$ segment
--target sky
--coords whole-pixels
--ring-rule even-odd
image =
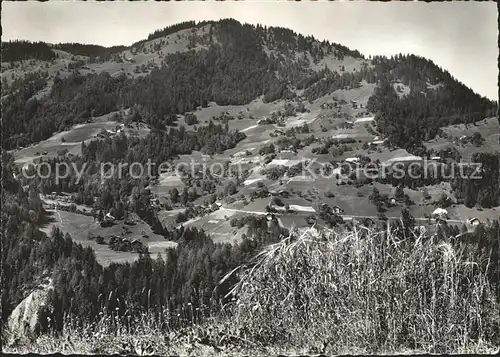
[[[339,43],[368,55],[387,55],[411,53],[429,58],[476,92],[493,100],[498,100],[498,46],[497,5],[493,2],[386,2],[343,1],[333,2],[250,1],[226,1],[134,2],[125,1],[105,2],[85,2],[63,1],[35,2],[3,2],[1,15],[2,31],[2,41],[20,39],[53,43],[66,42],[92,43],[106,46],[131,44],[146,37],[149,33],[175,23],[191,20],[217,20],[223,18],[231,18],[247,23],[286,27],[304,35],[312,35],[318,39]]]

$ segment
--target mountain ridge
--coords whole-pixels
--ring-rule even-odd
[[[431,94],[433,107],[415,114],[397,110],[396,115],[415,122],[415,116],[425,119],[425,133],[416,137],[409,145],[416,146],[427,136],[435,136],[440,127],[453,123],[475,122],[494,114],[496,103],[477,94],[431,61],[415,55],[379,56],[367,59],[359,52],[338,44],[317,40],[311,36],[306,37],[286,28],[243,24],[231,18],[214,22],[183,22],[151,33],[148,37],[129,46],[115,46],[108,48],[96,45],[13,42],[2,42],[2,49],[8,59],[33,57],[48,58],[47,49],[56,57],[38,62],[33,58],[19,62],[2,63],[2,82],[8,94],[3,96],[8,108],[17,86],[30,89],[21,96],[29,99],[36,95],[36,99],[43,102],[32,105],[29,113],[24,112],[20,120],[22,127],[8,132],[9,149],[46,138],[48,134],[85,121],[93,110],[98,116],[127,106],[142,105],[153,119],[150,125],[164,127],[165,118],[173,114],[183,114],[211,101],[221,104],[245,104],[263,95],[265,102],[280,99],[315,100],[338,89],[358,88],[362,82],[380,84],[383,79],[402,87],[407,87],[406,106],[413,107],[425,100],[420,97]],[[113,89],[115,85],[128,87],[128,94],[121,88],[111,95],[113,103],[104,106],[94,101],[87,103],[84,111],[63,112],[64,120],[57,120],[42,137],[34,134],[30,122],[44,115],[37,109],[41,105],[46,107],[42,111],[54,112],[54,104],[49,105],[59,83],[70,83],[81,93],[80,83],[104,82]],[[378,114],[377,121],[390,110],[387,106],[400,106],[402,101],[397,104],[377,101],[374,96],[370,110]],[[35,80],[46,83],[42,87],[24,83],[22,77],[32,73]],[[399,145],[407,142],[407,136],[403,135],[393,141]],[[96,79],[95,75],[106,72],[109,78]],[[136,84],[144,89],[139,91],[132,89]],[[15,99],[19,108],[24,99]],[[445,120],[426,120],[435,117]],[[166,106],[160,102],[175,103]],[[17,121],[7,114],[8,120]],[[114,83],[117,77],[121,84]],[[15,77],[21,82],[16,84]]]

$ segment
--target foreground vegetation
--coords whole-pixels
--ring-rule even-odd
[[[199,318],[190,303],[185,304],[179,316],[189,322],[185,327],[174,329],[170,324],[173,316],[169,309],[151,309],[138,316],[121,316],[105,309],[94,323],[81,325],[67,317],[61,332],[50,331],[36,338],[36,342],[21,342],[8,348],[7,351],[51,353],[57,352],[70,353],[204,354],[287,353],[396,353],[409,352],[454,353],[480,353],[496,351],[500,342],[498,284],[489,271],[498,269],[498,247],[491,247],[485,255],[483,249],[478,251],[470,244],[442,238],[439,233],[430,237],[423,233],[405,235],[400,226],[380,232],[358,227],[351,231],[318,230],[313,227],[302,233],[294,232],[282,241],[268,246],[250,262],[227,274],[220,282],[237,275],[237,282],[227,296],[233,297],[221,309],[205,318]]]

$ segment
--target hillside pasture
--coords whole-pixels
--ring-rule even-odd
[[[126,238],[130,240],[137,239],[148,246],[151,244],[153,249],[150,253],[156,253],[160,251],[162,247],[175,246],[176,243],[166,241],[163,237],[152,232],[150,226],[141,220],[135,225],[125,225],[120,221],[111,227],[101,227],[99,223],[92,217],[71,212],[65,211],[48,209],[50,216],[50,222],[42,228],[43,233],[50,234],[54,226],[60,228],[63,233],[69,233],[71,237],[74,241],[83,245],[91,247],[95,252],[97,260],[101,265],[106,266],[114,262],[132,262],[138,258],[138,254],[129,252],[116,252],[108,248],[107,244],[102,245],[96,243],[95,239],[89,241],[89,235],[98,236],[102,236],[107,243],[110,236],[114,235]]]
[[[296,213],[288,214],[284,214],[279,216],[279,219],[284,227],[288,229],[309,227],[310,225],[307,223],[306,218],[312,213],[302,212],[298,212]]]
[[[74,125],[71,129],[56,133],[51,137],[31,146],[13,151],[15,162],[22,165],[31,162],[38,157],[51,158],[58,156],[58,151],[62,149],[67,149],[68,153],[75,155],[81,155],[81,142],[87,143],[92,140],[96,139],[97,134],[104,130],[114,130],[120,123],[109,119],[116,113],[112,112],[103,116],[94,118],[92,122]],[[125,134],[131,136],[145,137],[150,130],[144,124],[139,123],[130,128],[124,128]],[[43,155],[44,151],[48,154]]]
[[[203,229],[212,239],[216,243],[229,243],[233,244],[241,240],[242,233],[246,233],[246,228],[239,229],[236,227],[231,227],[230,222],[230,218],[240,218],[248,214],[240,212],[230,209],[221,208],[205,216],[196,218],[180,224],[185,227],[195,227],[199,229]]]
[[[94,73],[108,72],[112,76],[123,74],[131,78],[141,77],[151,72],[153,66],[160,67],[163,60],[167,55],[177,52],[184,52],[189,50],[190,37],[195,36],[201,38],[208,34],[210,24],[193,30],[189,29],[179,31],[173,34],[142,43],[143,50],[139,52],[137,47],[125,50],[116,54],[120,58],[119,62],[113,61],[98,62],[90,63],[90,58],[85,56],[73,55],[64,51],[55,49],[51,50],[59,56],[51,61],[30,60],[13,63],[2,62],[2,78],[6,78],[8,83],[12,82],[15,78],[23,77],[26,73],[41,71],[47,71],[52,79],[58,73],[61,78],[67,77],[72,73],[77,71],[84,75]],[[85,66],[74,70],[69,70],[67,66],[75,60],[82,60],[86,61]],[[207,47],[197,42],[192,49],[197,50]],[[44,93],[49,93],[46,89]]]
[[[363,105],[355,109],[351,106],[348,113],[354,117],[359,113],[366,111],[366,107],[369,98],[373,93],[376,87],[376,83],[368,83],[363,80],[360,84],[360,88],[343,89],[337,90],[332,93],[333,97],[337,100],[343,100],[350,104],[352,100],[353,101],[357,101],[358,105]]]
[[[179,176],[174,173],[169,172],[167,173],[160,173],[158,180],[158,184],[150,187],[152,193],[161,197],[167,196],[169,195],[169,191],[175,188],[181,193],[184,188],[184,184]]]
[[[247,104],[241,105],[219,105],[214,102],[210,102],[206,108],[199,107],[194,113],[195,113],[200,123],[208,123],[208,121],[214,117],[218,117],[225,113],[234,117],[234,120],[230,120],[229,123],[230,128],[242,129],[248,127],[250,123],[256,124],[259,119],[263,119],[265,117],[270,117],[273,111],[283,110],[285,104],[285,100],[279,100],[272,102],[264,103],[262,96]],[[243,119],[238,119],[238,115],[241,115]],[[244,119],[250,120],[245,123]],[[243,126],[239,122],[244,123]]]
[[[491,117],[477,122],[476,125],[470,125],[460,124],[447,126],[441,129],[448,135],[448,138],[438,137],[423,144],[429,149],[433,149],[437,151],[449,148],[455,147],[462,156],[463,160],[467,161],[471,160],[473,154],[480,152],[498,153],[500,150],[499,138],[500,128],[498,120],[496,117]],[[483,144],[478,147],[470,143],[463,144],[463,143],[455,144],[453,138],[459,138],[463,135],[472,136],[475,132],[479,132],[484,140]]]

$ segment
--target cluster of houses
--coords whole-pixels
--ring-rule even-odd
[[[129,239],[113,235],[110,239],[108,243],[109,248],[115,251],[135,252],[139,253],[143,252],[147,252],[147,246],[138,239],[129,240]]]
[[[61,202],[70,203],[72,202],[71,197],[72,196],[66,193],[61,193],[59,196],[56,191],[46,195],[40,194],[41,199],[45,198],[55,200],[57,200]]]
[[[51,192],[51,194],[40,194],[40,198],[43,200],[52,200],[57,201],[56,204],[61,206],[65,204],[69,205],[69,204],[73,203],[71,195],[67,193],[63,193],[59,194],[56,192]]]
[[[203,204],[198,206],[194,206],[195,209],[197,213],[202,215],[203,216],[205,214],[209,214],[220,209],[222,207],[222,203],[219,201],[217,201],[211,204]]]
[[[285,132],[284,131],[280,129],[277,129],[275,130],[269,134],[272,137],[284,136],[285,134]]]
[[[96,137],[101,139],[106,137],[107,136],[113,136],[120,133],[124,131],[125,124],[122,123],[114,129],[107,129],[104,131],[97,134]]]
[[[337,103],[333,102],[329,102],[321,104],[320,108],[323,109],[332,109],[336,107],[337,107]]]
[[[76,208],[76,205],[72,204],[62,204],[58,202],[53,203],[47,204],[48,209],[66,211],[71,212],[88,216],[92,216],[93,215],[91,211],[89,210]]]
[[[334,102],[335,103],[329,102],[321,104],[321,109],[331,109],[338,108],[338,111],[340,111],[341,107],[342,104],[346,104],[348,103],[340,99],[340,103]],[[351,105],[353,109],[363,108],[363,105],[359,103],[355,100],[351,100],[349,104]]]
[[[326,203],[322,203],[319,207],[320,211],[322,211],[333,214],[340,214],[344,213],[344,211],[341,207],[336,205],[332,206],[327,205]]]
[[[279,126],[284,126],[285,124],[284,119],[283,117],[273,118],[264,117],[264,119],[261,119],[257,121],[257,125],[263,125],[276,124]]]

